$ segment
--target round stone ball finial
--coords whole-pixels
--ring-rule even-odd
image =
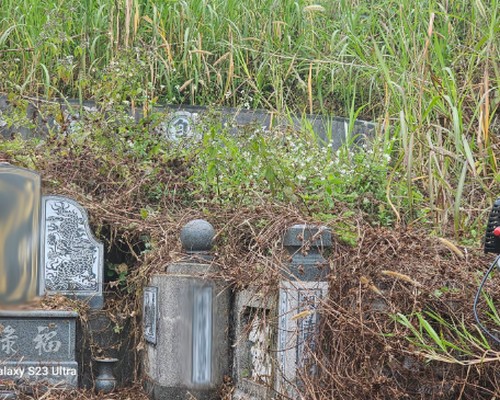
[[[208,221],[201,219],[196,219],[187,223],[182,229],[180,234],[180,238],[183,250],[190,254],[203,253],[207,253],[212,249],[212,245],[215,234],[215,229]]]

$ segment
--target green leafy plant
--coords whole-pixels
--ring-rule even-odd
[[[428,311],[426,312],[417,312],[408,317],[400,313],[393,316],[394,320],[407,329],[410,334],[406,338],[415,348],[414,353],[423,356],[428,360],[463,365],[472,365],[500,361],[500,353],[493,349],[486,338],[478,327],[449,317],[444,317],[435,312]]]

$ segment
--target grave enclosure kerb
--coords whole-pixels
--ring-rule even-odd
[[[215,110],[221,114],[221,123],[233,126],[232,132],[236,133],[242,127],[252,125],[260,127],[264,130],[269,130],[276,127],[299,129],[305,125],[311,129],[322,144],[331,145],[333,151],[337,150],[347,140],[352,140],[356,143],[362,143],[365,137],[373,136],[376,128],[376,124],[358,119],[352,123],[348,118],[308,114],[298,115],[280,115],[262,110],[250,110],[222,107]],[[13,111],[13,107],[6,96],[0,94],[0,134],[7,138],[11,137],[15,134],[20,134],[24,138],[45,136],[49,129],[65,133],[71,133],[72,124],[80,119],[80,112],[91,113],[101,112],[94,101],[80,101],[72,99],[50,101],[34,98],[25,98],[27,105],[25,113],[27,124],[19,126],[9,126],[5,121],[9,114]],[[153,113],[165,114],[165,118],[155,132],[170,141],[177,142],[181,140],[197,136],[197,121],[211,110],[207,107],[183,105],[165,105],[152,108]],[[126,111],[137,124],[144,116],[141,109],[127,109]],[[55,108],[58,113],[43,110],[51,107]],[[64,129],[57,120],[64,119]]]

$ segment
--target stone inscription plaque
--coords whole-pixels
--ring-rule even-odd
[[[300,384],[299,373],[314,374],[316,368],[312,356],[317,345],[316,338],[318,331],[319,318],[318,309],[322,299],[326,298],[328,291],[328,282],[284,281],[280,283],[279,302],[278,337],[278,373],[276,385],[279,392],[293,398],[297,398],[297,388]]]
[[[158,287],[149,286],[144,288],[143,301],[143,319],[144,339],[148,342],[152,344],[156,344],[157,340],[157,329],[158,307],[157,296],[158,298]]]
[[[0,277],[0,305],[20,303],[31,300],[37,295],[37,266],[38,262],[40,195],[40,176],[32,171],[16,167],[6,163],[0,163]]]
[[[42,201],[42,232],[41,257],[43,268],[40,279],[40,293],[74,295],[82,299],[89,298],[90,307],[98,308],[102,307],[103,245],[95,239],[90,230],[86,211],[74,200],[60,196],[43,196]]]
[[[45,381],[51,384],[61,383],[77,387],[78,379],[78,364],[76,360],[76,319],[79,315],[75,312],[57,311],[38,311],[0,311],[0,380],[10,380]]]
[[[213,291],[211,286],[200,288],[196,288],[194,292],[193,327],[193,361],[192,368],[193,374],[192,379],[195,384],[209,384],[211,380],[212,344],[212,315]]]

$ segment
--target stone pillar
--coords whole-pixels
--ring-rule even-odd
[[[316,370],[314,359],[310,356],[317,346],[317,338],[319,326],[319,314],[317,310],[322,300],[328,296],[328,287],[327,276],[329,272],[329,266],[321,251],[332,246],[331,231],[324,227],[304,225],[296,225],[289,228],[284,238],[284,245],[291,257],[291,261],[279,284],[277,363],[276,386],[277,391],[286,397],[299,398],[301,383],[300,376],[315,374]]]
[[[146,386],[152,399],[185,400],[191,395],[200,400],[217,398],[217,390],[223,382],[224,375],[229,373],[229,291],[224,284],[210,277],[214,267],[209,262],[209,254],[215,232],[212,226],[204,220],[190,221],[181,231],[181,240],[184,250],[187,254],[186,261],[169,265],[166,273],[153,275],[144,293],[143,326],[147,345],[145,362]]]

